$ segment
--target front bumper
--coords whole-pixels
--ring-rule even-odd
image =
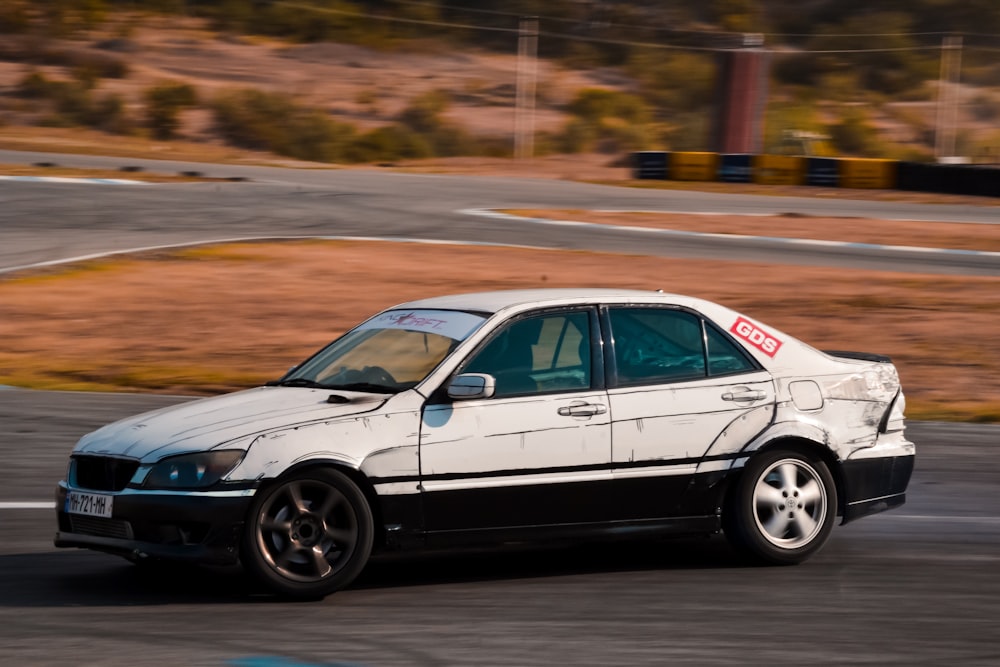
[[[228,565],[237,563],[240,537],[246,514],[252,501],[252,495],[216,495],[196,492],[178,493],[124,492],[114,494],[114,509],[112,518],[99,518],[65,512],[67,487],[62,481],[56,491],[58,529],[54,542],[56,547],[79,547],[120,555],[133,560],[152,558],[216,565]]]

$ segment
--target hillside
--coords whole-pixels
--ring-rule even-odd
[[[518,63],[517,11],[539,14],[535,154],[586,152],[613,154],[642,149],[704,150],[715,97],[715,52],[705,49],[732,39],[727,30],[759,30],[773,60],[764,144],[773,151],[787,129],[827,134],[840,153],[928,160],[933,155],[941,32],[947,28],[999,31],[970,33],[963,42],[958,114],[959,151],[979,161],[1000,161],[1000,67],[993,56],[1000,51],[1000,3],[973,0],[948,13],[951,2],[882,3],[895,11],[864,12],[859,2],[835,3],[856,12],[835,13],[833,3],[731,0],[708,3],[599,3],[289,2],[59,2],[41,9],[25,0],[7,0],[0,15],[0,126],[88,127],[112,134],[235,145],[317,161],[360,162],[456,155],[508,156],[511,152]],[[936,15],[942,20],[928,33],[927,19]],[[813,17],[812,33],[775,31],[805,30],[808,17]]]

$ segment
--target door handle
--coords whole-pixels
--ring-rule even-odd
[[[748,401],[749,402],[761,400],[766,397],[766,392],[759,390],[754,390],[744,387],[740,387],[733,391],[724,393],[721,396],[722,400],[738,402]]]
[[[557,412],[560,416],[587,417],[607,413],[607,407],[600,404],[576,404],[558,408]]]

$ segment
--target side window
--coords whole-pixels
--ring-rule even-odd
[[[736,373],[753,371],[757,368],[751,359],[723,334],[710,325],[706,327],[708,349],[709,375],[724,375]]]
[[[588,389],[591,383],[591,356],[588,312],[569,312],[525,318],[515,321],[501,330],[462,368],[462,372],[488,373],[496,379],[496,397]]]
[[[687,312],[660,308],[611,308],[609,314],[614,341],[614,354],[620,384],[647,384],[705,377],[706,371],[701,319]]]

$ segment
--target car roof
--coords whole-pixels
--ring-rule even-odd
[[[400,304],[392,309],[434,309],[478,312],[494,318],[512,317],[526,311],[541,308],[591,304],[669,305],[698,312],[723,330],[730,330],[743,320],[782,343],[781,359],[777,363],[773,356],[740,339],[739,344],[758,361],[762,367],[773,373],[801,375],[801,369],[806,367],[825,372],[831,369],[838,372],[844,369],[845,359],[835,360],[786,333],[718,303],[700,298],[651,290],[587,287],[583,288],[560,288],[528,289],[457,294],[423,299]]]
[[[706,302],[700,299],[658,291],[611,288],[544,288],[455,294],[418,300],[400,304],[394,308],[409,309],[437,309],[475,311],[489,313],[495,313],[512,308],[558,306],[581,303],[670,303],[695,307]]]

